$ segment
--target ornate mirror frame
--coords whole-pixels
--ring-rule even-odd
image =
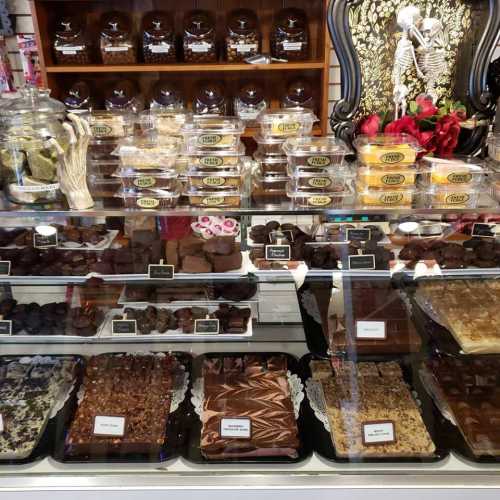
[[[336,135],[350,144],[354,136],[361,102],[363,94],[363,80],[360,62],[354,43],[349,20],[350,10],[364,0],[330,0],[327,15],[328,29],[339,61],[341,74],[341,98],[334,106],[330,119],[332,129]],[[487,77],[489,65],[500,35],[500,0],[466,0],[472,5],[488,10],[488,18],[480,35],[473,45],[473,56],[468,74],[464,75],[462,86],[467,99],[466,105],[468,109],[469,115],[474,115],[479,121],[490,118],[494,115],[495,105],[487,87]],[[482,125],[463,135],[459,145],[459,152],[466,154],[472,154],[478,151],[482,146],[488,130],[488,125]],[[456,80],[463,75],[456,74]]]

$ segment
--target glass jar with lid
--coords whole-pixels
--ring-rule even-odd
[[[235,115],[243,121],[247,127],[255,127],[258,125],[256,120],[259,114],[268,107],[268,103],[265,98],[262,86],[256,82],[247,82],[240,88],[236,97],[234,100],[234,109]]]
[[[153,11],[146,14],[142,21],[142,32],[143,54],[144,62],[150,64],[162,64],[171,63],[176,61],[175,43],[175,36],[172,17],[169,13],[162,11]]]
[[[184,100],[180,90],[170,83],[162,81],[159,81],[153,86],[152,93],[149,104],[151,110],[172,111],[176,111],[184,109]]]
[[[273,57],[290,61],[307,59],[309,52],[309,34],[307,16],[303,10],[295,8],[287,8],[279,12],[276,18],[271,35],[271,53]]]
[[[55,201],[60,195],[58,178],[59,158],[54,147],[48,142],[51,138],[55,139],[64,150],[67,146],[68,141],[66,132],[62,125],[65,115],[65,106],[60,102],[51,98],[49,90],[29,87],[21,90],[21,97],[8,101],[0,111],[0,162],[4,184],[4,190],[7,196],[12,202],[24,204],[34,204]]]
[[[195,10],[186,14],[184,21],[183,48],[185,62],[196,63],[217,62],[216,36],[216,24],[214,16],[209,11]]]
[[[93,111],[94,105],[89,85],[84,81],[78,81],[69,89],[63,99],[63,102],[69,113],[82,114]]]
[[[200,115],[228,115],[228,103],[225,94],[225,89],[220,83],[209,81],[211,82],[204,82],[199,85],[195,94],[193,102],[193,110],[195,114]]]
[[[77,18],[69,17],[63,17],[57,22],[53,45],[54,51],[55,59],[58,64],[71,65],[85,65],[90,64],[90,48],[84,32],[84,27]]]
[[[135,64],[137,61],[136,49],[132,26],[131,18],[126,14],[121,12],[111,12],[103,14],[101,18],[101,24],[100,47],[103,64]]]
[[[137,113],[143,109],[143,103],[137,87],[133,81],[127,80],[121,80],[109,87],[105,95],[105,109],[109,111],[128,111],[133,113]]]
[[[304,108],[314,110],[315,108],[315,104],[312,87],[306,80],[298,79],[289,83],[286,92],[281,101],[282,108]]]
[[[247,58],[259,53],[261,45],[261,33],[257,17],[254,11],[246,9],[238,9],[231,12],[228,17],[226,39],[225,37],[226,58],[228,62],[235,62],[242,61]]]

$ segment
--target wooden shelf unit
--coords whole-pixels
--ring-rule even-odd
[[[213,79],[224,82],[227,94],[233,97],[242,81],[257,80],[263,85],[272,108],[277,108],[288,82],[299,77],[309,80],[315,91],[316,111],[320,121],[314,132],[325,134],[329,131],[328,112],[329,58],[330,46],[326,20],[327,0],[191,0],[187,0],[180,5],[176,0],[30,0],[30,4],[40,53],[40,65],[44,85],[51,89],[54,96],[59,99],[76,80],[87,80],[97,95],[98,101],[102,100],[107,85],[120,79],[130,79],[137,82],[143,95],[147,98],[154,83],[160,79],[176,83],[183,90],[186,101],[190,103],[197,83],[202,80]],[[244,63],[226,63],[221,57],[219,63],[205,64],[192,64],[181,62],[165,65],[138,64],[130,65],[102,65],[97,47],[99,39],[99,20],[102,13],[113,10],[125,11],[132,16],[138,48],[140,48],[140,21],[144,13],[158,9],[171,12],[174,18],[177,37],[181,37],[182,21],[185,13],[196,8],[213,11],[216,15],[219,47],[223,45],[226,14],[239,7],[251,8],[256,12],[259,19],[263,36],[263,52],[269,53],[269,39],[275,13],[286,7],[298,7],[304,9],[308,15],[310,36],[310,60],[266,65],[251,65]],[[88,35],[94,46],[93,55],[94,64],[83,66],[57,65],[54,60],[52,47],[54,27],[58,19],[66,14],[86,18]]]

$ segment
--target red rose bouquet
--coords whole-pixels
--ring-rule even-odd
[[[460,131],[460,123],[466,119],[466,109],[461,103],[456,103],[446,100],[440,108],[435,106],[430,98],[426,96],[420,96],[414,101],[410,102],[408,114],[394,121],[387,121],[387,114],[373,114],[363,119],[359,124],[359,133],[371,136],[383,132],[393,134],[404,133],[413,136],[419,143],[425,151],[421,156],[432,154],[442,158],[451,157],[458,144],[458,139]]]

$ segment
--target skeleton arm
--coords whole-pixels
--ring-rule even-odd
[[[411,34],[416,38],[418,42],[424,49],[428,49],[427,45],[424,38],[418,29],[414,25],[411,29]],[[412,55],[413,60],[416,70],[417,76],[422,79],[426,80],[426,77],[422,71],[419,66],[414,48],[411,49]]]

